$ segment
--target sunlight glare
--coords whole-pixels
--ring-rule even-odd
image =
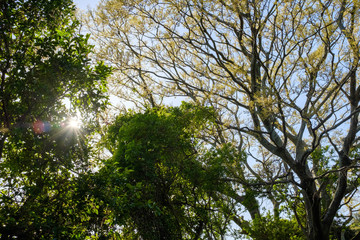
[[[71,118],[70,120],[69,118],[68,126],[71,128],[75,129],[79,129],[81,126],[81,121],[79,119],[75,118]]]

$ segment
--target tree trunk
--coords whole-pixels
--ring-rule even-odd
[[[316,188],[314,180],[310,179],[304,181],[303,187],[303,191],[305,203],[307,219],[307,240],[329,240],[329,236],[330,226],[325,226],[322,224],[321,213],[321,200]]]

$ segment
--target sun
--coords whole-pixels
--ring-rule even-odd
[[[68,122],[68,127],[69,127],[73,129],[79,129],[81,126],[81,121],[77,118],[72,117],[74,118],[70,118]]]

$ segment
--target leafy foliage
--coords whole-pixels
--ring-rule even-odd
[[[84,196],[77,195],[76,177],[88,169],[91,149],[86,128],[76,129],[70,128],[66,122],[71,115],[80,112],[87,117],[87,123],[94,121],[97,111],[103,109],[106,103],[106,79],[111,69],[101,63],[91,66],[89,56],[92,48],[88,43],[89,36],[78,35],[78,21],[73,17],[74,7],[71,1],[66,0],[46,1],[37,1],[33,0],[17,1],[6,0],[0,2],[0,82],[0,205],[0,234],[1,238],[44,239],[76,237],[81,240],[87,228],[83,214],[79,213],[81,202],[87,201]],[[72,109],[65,107],[70,102]]]
[[[252,239],[261,239],[265,240],[269,239],[286,240],[298,240],[305,239],[301,230],[298,226],[295,220],[282,219],[274,217],[268,214],[264,217],[259,217],[255,218],[249,226],[243,229],[243,232]]]
[[[298,0],[204,1],[187,0],[171,1],[102,1],[97,10],[89,13],[86,23],[98,44],[96,57],[112,65],[115,72],[110,83],[120,89],[119,97],[131,101],[144,112],[121,114],[109,128],[105,145],[112,156],[94,169],[90,169],[95,152],[102,152],[92,137],[98,126],[96,119],[107,104],[106,85],[111,69],[101,62],[96,63],[89,58],[93,48],[88,44],[89,35],[81,35],[78,21],[73,17],[74,7],[69,0],[5,0],[0,2],[0,238],[53,239],[137,239],[222,239],[230,234],[257,239],[296,239],[323,240],[358,237],[357,213],[359,209],[357,194],[359,183],[359,72],[359,28],[360,4],[356,1],[302,1]],[[162,108],[163,99],[180,96],[192,102],[173,108]],[[71,127],[70,120],[76,115],[82,115],[85,123],[81,128]]]
[[[89,13],[88,29],[101,45],[96,55],[116,68],[115,75],[110,79],[120,87],[119,97],[135,102],[139,106],[159,106],[167,97],[182,96],[199,106],[212,106],[217,114],[215,131],[208,132],[207,141],[215,147],[228,143],[246,152],[248,157],[238,170],[233,171],[225,178],[234,185],[232,198],[243,206],[254,220],[260,212],[261,204],[246,207],[244,203],[265,199],[272,204],[275,216],[280,207],[287,204],[294,217],[298,214],[292,204],[300,204],[304,220],[297,221],[310,240],[329,239],[333,228],[340,218],[349,225],[358,206],[355,202],[350,208],[352,213],[345,216],[344,207],[350,203],[359,185],[357,180],[359,161],[355,150],[359,144],[359,63],[359,27],[360,6],[358,1],[264,0],[238,1],[207,0],[151,1],[126,1],[108,0],[101,3],[97,9]],[[235,221],[241,229],[243,221],[239,219]],[[249,197],[254,196],[251,201],[245,200],[244,192]],[[326,154],[322,153],[324,145],[328,147]],[[236,215],[242,215],[242,207]],[[285,195],[279,191],[285,189]]]
[[[104,166],[96,177],[98,195],[108,206],[114,220],[113,224],[121,226],[122,238],[131,239],[137,236],[146,239],[202,239],[217,238],[226,234],[227,226],[230,219],[222,212],[223,204],[215,198],[215,190],[226,185],[218,182],[222,174],[220,169],[206,165],[199,157],[201,145],[196,136],[203,127],[210,123],[213,115],[209,109],[198,109],[185,103],[181,107],[165,109],[161,108],[152,109],[142,113],[129,113],[118,117],[116,121],[109,129],[107,145],[114,153],[113,157],[105,162]]]

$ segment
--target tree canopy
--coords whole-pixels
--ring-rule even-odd
[[[216,189],[229,188],[228,183],[218,183],[221,170],[213,165],[208,157],[206,167],[203,159],[199,159],[199,152],[203,151],[201,144],[195,137],[203,127],[210,123],[212,115],[210,109],[194,109],[192,105],[184,104],[178,108],[148,110],[144,113],[131,113],[119,116],[114,124],[110,127],[106,143],[113,152],[113,157],[104,162],[105,166],[94,177],[96,184],[94,191],[101,196],[101,200],[106,203],[113,215],[113,224],[123,226],[122,238],[129,239],[163,239],[218,239],[224,236],[231,219],[222,208],[230,207],[219,201],[216,201]],[[234,157],[230,151],[224,150],[223,161],[234,161]]]
[[[243,0],[178,0],[174,1],[118,0],[103,0],[95,10],[82,15],[81,22],[74,15],[75,7],[71,0],[5,0],[0,2],[0,237],[6,239],[203,239],[286,239],[301,240],[359,239],[359,114],[360,88],[358,68],[359,64],[359,29],[360,2],[353,0]],[[108,108],[109,90],[124,102],[133,104],[133,110],[118,111]],[[170,101],[180,106],[167,107]]]
[[[357,68],[359,63],[359,3],[355,1],[271,1],[220,1],[194,1],[190,0],[172,1],[121,1],[109,0],[101,3],[97,9],[90,13],[88,28],[98,43],[97,56],[113,66],[116,74],[111,78],[119,87],[121,97],[146,106],[159,106],[165,97],[184,96],[191,100],[194,104],[213,107],[217,113],[217,130],[208,136],[209,143],[218,146],[228,142],[251,155],[245,164],[244,174],[235,173],[230,180],[256,192],[256,199],[266,198],[273,203],[275,213],[284,207],[291,211],[307,239],[328,239],[336,227],[345,228],[356,211],[348,203],[358,189],[358,123],[360,92]],[[245,188],[237,193],[241,196],[246,192]],[[238,201],[249,211],[244,202]]]
[[[17,1],[5,0],[0,2],[0,124],[0,238],[5,239],[48,239],[80,236],[86,231],[92,231],[87,227],[80,228],[85,222],[84,216],[75,212],[80,200],[85,197],[76,195],[74,177],[88,169],[91,153],[89,133],[91,129],[83,128],[75,129],[68,124],[70,118],[81,112],[90,125],[95,118],[97,111],[103,108],[107,100],[106,93],[106,78],[110,72],[110,68],[101,63],[91,65],[90,53],[92,48],[88,43],[88,36],[78,34],[79,25],[74,16],[74,7],[71,1],[65,0],[48,1],[38,0]]]

